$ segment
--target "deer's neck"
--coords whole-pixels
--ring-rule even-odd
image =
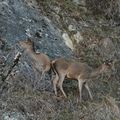
[[[35,60],[36,58],[36,53],[34,49],[35,48],[31,48],[30,50],[29,48],[26,52],[28,53],[31,58]]]
[[[99,67],[95,69],[91,72],[91,77],[96,77],[101,74],[103,73],[103,69],[101,65],[100,67]]]

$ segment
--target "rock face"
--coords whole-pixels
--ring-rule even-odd
[[[2,119],[5,120],[16,120],[14,119],[19,120],[26,120],[24,116],[20,113],[12,112],[14,113],[9,113],[3,114],[3,115]]]
[[[63,35],[62,36],[67,46],[72,50],[74,49],[74,47],[72,41],[67,33],[63,33]]]
[[[34,9],[34,5],[33,7],[29,6],[29,3],[28,3],[23,0],[19,1],[13,0],[6,0],[0,2],[0,7],[1,11],[0,16],[0,36],[6,39],[8,44],[12,46],[14,48],[17,43],[17,41],[23,40],[29,37],[33,38],[36,42],[40,51],[45,52],[54,58],[55,57],[59,56],[64,55],[66,56],[67,55],[69,56],[70,51],[65,45],[60,36],[60,34],[57,28],[52,24],[50,20],[49,20],[45,17],[39,14],[41,12]],[[41,32],[42,34],[42,36],[40,37],[36,35],[37,32]],[[67,51],[67,54],[65,55],[65,54]]]
[[[0,37],[1,35],[0,46],[1,50],[0,51],[6,58],[7,59],[6,68],[7,69],[12,63],[13,60],[18,51],[22,51],[23,50],[20,46],[18,42],[25,39],[30,38],[34,41],[35,45],[36,51],[42,52],[46,54],[50,57],[50,59],[56,58],[62,56],[64,56],[69,57],[72,53],[70,49],[66,46],[57,27],[53,25],[49,19],[41,15],[40,13],[41,12],[34,8],[37,7],[29,1],[22,0],[18,1],[14,0],[6,0],[0,2],[0,29]],[[32,68],[30,65],[32,64],[30,59],[26,53],[26,55],[22,54],[21,60],[19,61],[20,63],[18,68],[16,68],[17,73],[21,74],[20,72],[21,70],[25,77],[26,76],[29,74],[33,74]],[[3,58],[2,55],[0,58],[0,59],[2,63]],[[27,65],[27,70],[25,70],[26,68]],[[30,73],[27,72],[29,71]],[[40,78],[35,78],[38,79]]]
[[[66,46],[57,27],[53,25],[51,21],[47,18],[46,17],[41,15],[39,10],[35,8],[34,3],[33,3],[28,0],[1,0],[0,3],[0,82],[1,86],[3,85],[4,91],[1,87],[0,93],[2,94],[7,90],[4,90],[9,88],[4,87],[10,84],[6,84],[5,86],[1,83],[4,79],[7,74],[10,73],[6,79],[8,81],[14,85],[16,89],[21,86],[25,90],[27,86],[31,86],[31,88],[37,90],[35,89],[43,90],[47,89],[48,90],[52,90],[51,79],[47,73],[45,79],[40,81],[41,73],[35,71],[35,70],[32,64],[32,61],[28,54],[23,53],[16,66],[14,66],[14,59],[17,53],[23,51],[22,47],[19,45],[19,41],[24,40],[28,38],[31,38],[33,42],[34,40],[36,51],[42,52],[46,54],[50,57],[50,59],[56,58],[62,56],[70,57],[72,53],[70,49]],[[8,118],[8,116],[4,114],[4,119]],[[13,119],[12,116],[8,119]],[[16,118],[18,117],[14,118],[15,119],[18,119]]]

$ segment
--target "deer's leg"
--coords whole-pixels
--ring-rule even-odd
[[[53,81],[53,85],[55,94],[57,97],[57,88],[56,88],[58,81],[59,77],[57,73]]]
[[[45,76],[45,71],[43,69],[42,71],[40,80],[42,80]]]
[[[82,87],[84,82],[80,79],[78,81],[79,90],[80,98],[80,103],[82,100]]]
[[[59,79],[59,83],[58,83],[61,91],[63,94],[66,99],[67,97],[63,89],[63,83],[65,76],[66,75],[60,75]]]
[[[34,63],[35,68],[38,73],[41,73],[40,80],[42,80],[45,76],[45,70],[42,65],[36,64]]]
[[[92,101],[93,99],[93,98],[89,87],[86,81],[85,86],[85,87],[87,90],[91,99]]]

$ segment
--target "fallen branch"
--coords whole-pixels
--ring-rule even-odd
[[[15,57],[13,63],[13,64],[10,68],[7,74],[3,79],[2,81],[4,82],[8,77],[11,73],[13,69],[17,64],[19,60],[20,56],[21,58],[21,54],[22,53],[18,52]]]
[[[2,92],[5,87],[7,83],[6,84],[6,80],[11,73],[14,68],[18,63],[21,56],[21,53],[19,51],[15,56],[13,63],[8,72],[6,76],[3,77],[2,82],[0,86],[1,87],[0,90],[0,94]]]

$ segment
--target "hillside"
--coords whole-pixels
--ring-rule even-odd
[[[103,0],[99,1],[95,0],[47,0],[1,0],[0,3],[0,120],[120,120],[120,0]],[[60,91],[58,96],[55,96],[53,89],[52,80],[55,76],[54,73],[46,73],[45,77],[40,80],[41,76],[41,73],[34,69],[33,62],[29,55],[25,53],[23,48],[20,46],[19,42],[27,39],[29,38],[35,43],[35,52],[42,52],[49,56],[52,61],[56,58],[63,57],[79,62],[85,62],[91,67],[95,68],[102,64],[105,60],[113,60],[113,67],[107,72],[97,77],[97,78],[88,82],[93,95],[94,100],[90,100],[87,92],[83,87],[83,100],[81,104],[79,101],[78,81],[65,80],[63,87],[69,98],[64,98]],[[20,57],[17,60],[16,57]]]

